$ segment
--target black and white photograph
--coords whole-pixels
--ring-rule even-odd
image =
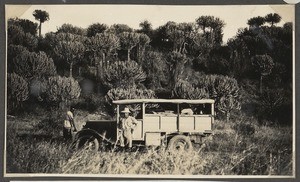
[[[281,178],[295,178],[295,46],[295,5],[288,4],[252,5],[173,5],[119,4],[5,4],[6,53],[6,80],[4,177],[65,176],[93,177],[194,178],[264,178],[268,177]]]

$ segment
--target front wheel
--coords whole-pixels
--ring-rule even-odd
[[[98,139],[93,136],[87,135],[83,136],[82,136],[78,138],[75,144],[75,148],[78,150],[80,149],[84,149],[94,151],[98,151],[99,149],[99,143]]]
[[[168,150],[172,151],[173,152],[180,152],[184,151],[188,152],[192,151],[193,148],[191,140],[186,136],[182,135],[177,135],[172,138],[171,139],[168,144]]]

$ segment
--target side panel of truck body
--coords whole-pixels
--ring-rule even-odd
[[[143,122],[144,132],[165,132],[169,133],[176,132],[200,132],[204,133],[205,131],[212,130],[212,121],[213,117],[209,115],[204,115],[180,116],[182,115],[176,116],[170,116],[150,115],[146,115],[144,118]]]

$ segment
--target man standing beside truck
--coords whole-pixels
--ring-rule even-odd
[[[72,128],[74,133],[75,132],[77,131],[74,120],[74,113],[75,109],[73,108],[71,108],[68,112],[67,110],[66,119],[64,120],[63,137],[66,139],[72,139]]]
[[[130,111],[129,108],[125,107],[123,111],[120,112],[124,114],[122,117],[120,124],[121,133],[120,134],[120,140],[121,146],[124,146],[124,139],[125,137],[126,141],[125,145],[129,147],[130,149],[132,146],[132,138],[133,130],[137,124],[138,123],[136,119],[133,117],[129,115]]]

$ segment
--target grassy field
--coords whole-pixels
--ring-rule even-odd
[[[226,122],[216,120],[215,125],[214,134],[203,139],[203,144],[190,153],[184,153],[174,154],[162,148],[158,149],[151,148],[145,149],[139,149],[133,152],[119,151],[101,151],[97,152],[81,151],[71,151],[69,148],[70,142],[63,141],[62,139],[59,125],[51,123],[52,119],[46,119],[41,116],[30,116],[26,115],[17,117],[8,117],[7,126],[7,173],[28,173],[95,174],[166,174],[219,175],[292,175],[292,168],[293,164],[292,155],[292,128],[279,126],[264,126],[258,125],[255,121],[247,120]],[[86,118],[85,113],[80,113],[77,119],[81,124]]]

